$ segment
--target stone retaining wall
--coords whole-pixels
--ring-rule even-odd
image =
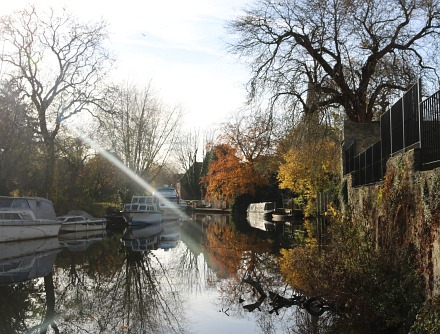
[[[353,219],[365,225],[370,232],[369,236],[375,243],[377,247],[391,239],[395,242],[408,242],[416,246],[420,269],[425,277],[428,297],[439,294],[440,288],[440,168],[429,171],[420,171],[415,167],[419,165],[419,152],[416,148],[405,153],[391,157],[387,164],[387,173],[383,181],[377,184],[352,188],[351,175],[344,176],[347,194],[343,209],[344,213]]]

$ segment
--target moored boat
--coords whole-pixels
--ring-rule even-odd
[[[96,218],[91,216],[84,212],[80,212],[83,214],[75,214],[73,213],[58,217],[57,220],[61,223],[60,232],[76,232],[87,231],[104,230],[106,229],[107,221],[105,218]]]
[[[153,224],[161,222],[163,217],[163,213],[159,206],[157,199],[153,196],[133,196],[131,203],[124,204],[123,209],[121,212],[126,223],[130,226],[140,226],[148,224]]]
[[[180,218],[184,215],[183,214],[180,208],[180,198],[175,188],[168,187],[164,187],[162,188],[157,188],[153,195],[157,198],[159,203],[159,207],[163,212],[163,221],[176,220]]]
[[[52,202],[47,199],[39,197],[22,197],[0,196],[0,242],[24,240],[53,237],[58,235],[61,224],[57,221],[55,211]]]
[[[262,202],[258,203],[251,203],[248,207],[247,212],[248,216],[250,214],[260,214],[264,216],[266,218],[270,218],[272,215],[276,210],[276,203],[274,202]]]

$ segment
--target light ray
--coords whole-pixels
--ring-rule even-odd
[[[145,190],[159,198],[160,201],[164,202],[171,207],[174,212],[185,220],[189,219],[189,217],[173,203],[169,201],[159,193],[155,193],[155,188],[153,187],[147,182],[134,172],[118,159],[106,150],[99,145],[96,141],[87,136],[73,125],[64,124],[70,132],[71,132],[78,138],[95,150],[99,154],[128,176]]]

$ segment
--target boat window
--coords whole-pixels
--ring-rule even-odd
[[[275,203],[270,202],[272,203],[266,203],[265,206],[265,210],[272,210],[274,209],[274,205],[273,204]]]
[[[140,211],[145,211],[147,209],[146,205],[140,205],[139,208]]]
[[[133,211],[138,211],[138,205],[136,204],[134,205],[132,205],[131,208]]]
[[[13,199],[11,198],[0,198],[0,207],[4,207],[3,208],[7,207],[11,207],[13,202]]]
[[[146,199],[144,196],[143,198],[139,198],[139,203],[142,204],[146,203]]]
[[[20,220],[21,218],[19,214],[18,213],[4,212],[2,213],[0,213],[0,219],[11,220]]]
[[[132,202],[133,203],[138,203],[139,199],[138,197],[133,197]]]
[[[28,204],[27,200],[20,198],[18,198],[13,201],[12,206],[14,208],[29,208],[29,204]]]
[[[85,220],[83,217],[79,216],[77,217],[76,218],[75,216],[74,221],[80,221]]]
[[[67,218],[66,221],[67,222],[74,222],[75,220],[72,216],[71,218]]]
[[[32,214],[30,213],[32,212],[22,212],[21,215],[24,220],[34,220],[34,218]]]

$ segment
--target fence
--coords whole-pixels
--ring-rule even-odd
[[[377,182],[382,179],[386,171],[386,163],[389,157],[399,152],[415,147],[420,148],[421,160],[421,168],[428,169],[440,166],[440,90],[430,97],[420,102],[421,88],[420,81],[412,87],[389,109],[380,116],[380,140],[356,156],[355,141],[343,151],[344,174],[353,173],[353,187]]]

